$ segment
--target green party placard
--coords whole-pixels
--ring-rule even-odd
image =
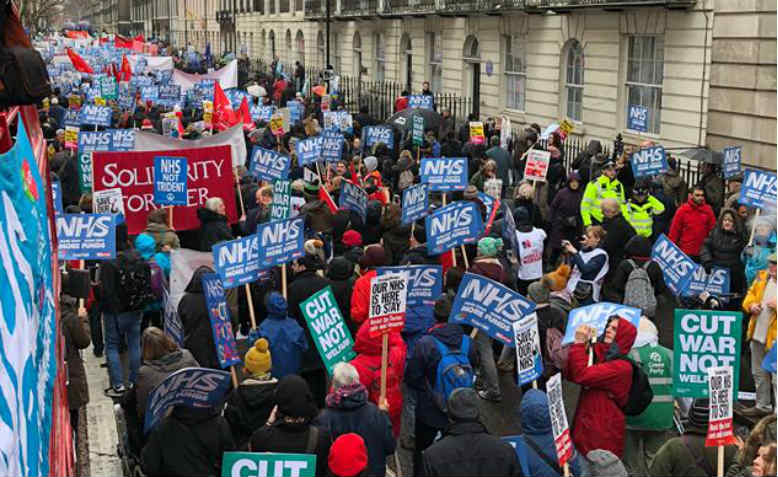
[[[314,477],[316,470],[316,455],[306,454],[268,453],[246,452],[225,452],[223,455],[221,477]]]
[[[332,375],[334,366],[340,362],[347,362],[355,356],[353,349],[354,342],[338,307],[330,285],[301,303],[300,307],[312,336],[313,340],[329,374]]]

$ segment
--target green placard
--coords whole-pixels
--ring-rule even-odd
[[[100,80],[101,97],[107,100],[108,99],[115,100],[117,97],[117,84],[115,78],[110,76],[106,77],[101,77]]]
[[[424,126],[424,120],[423,116],[417,114],[413,116],[412,129],[412,137],[413,145],[419,146],[423,144]]]
[[[707,368],[718,366],[732,366],[734,377],[734,392],[737,393],[739,386],[740,355],[742,334],[742,313],[738,312],[695,310],[676,309],[674,318],[673,379],[673,396],[699,398],[708,397]]]
[[[291,181],[287,180],[276,180],[273,184],[273,200],[271,206],[271,221],[287,219],[290,211],[291,191]]]
[[[78,159],[78,173],[80,189],[82,193],[92,193],[92,156],[91,152],[83,152],[79,150],[77,157]]]
[[[305,454],[240,452],[225,452],[223,455],[221,477],[314,477],[316,470],[316,455]]]
[[[314,342],[325,366],[330,376],[335,365],[340,362],[348,361],[355,356],[352,348],[354,343],[347,326],[341,314],[330,286],[328,286],[301,303],[300,307],[310,331]]]

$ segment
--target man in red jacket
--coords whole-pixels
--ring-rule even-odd
[[[700,250],[706,237],[715,226],[716,219],[712,209],[705,201],[705,192],[701,186],[695,186],[689,200],[680,206],[673,217],[669,232],[669,239],[673,242],[687,255],[695,261],[699,262]]]

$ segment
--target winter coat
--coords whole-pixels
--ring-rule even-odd
[[[623,259],[626,245],[631,238],[636,235],[636,231],[621,213],[620,214],[612,218],[603,218],[602,225],[607,233],[604,241],[601,246],[608,254],[610,264],[619,264]]]
[[[287,294],[288,310],[287,312],[290,317],[295,319],[300,327],[304,330],[306,343],[313,343],[312,336],[299,306],[304,301],[314,294],[330,285],[330,281],[311,270],[307,270],[295,275],[288,287]],[[308,346],[302,356],[302,360],[300,365],[302,370],[323,369],[323,364],[315,346]]]
[[[581,184],[586,184],[589,180],[591,176],[591,163],[594,156],[602,151],[601,143],[597,140],[590,140],[585,149],[577,155],[572,164],[572,169],[577,170],[579,175],[581,178]]]
[[[676,170],[671,169],[660,176],[660,181],[664,193],[667,197],[671,198],[676,208],[685,203],[688,197],[688,186],[686,183]]]
[[[499,146],[494,146],[486,151],[486,156],[495,161],[497,168],[497,177],[503,181],[503,185],[508,185],[508,171],[511,167],[511,159],[509,154],[506,150]]]
[[[769,281],[769,275],[767,270],[763,270],[758,273],[756,278],[749,288],[746,296],[742,304],[742,309],[747,314],[751,314],[750,309],[753,304],[761,304],[764,296],[765,289]],[[767,331],[765,342],[765,349],[768,350],[774,345],[776,337],[776,313],[773,309],[771,313],[771,319]],[[747,330],[746,339],[751,341],[758,319],[758,315],[755,315],[750,318]]]
[[[615,349],[617,354],[626,355],[630,350],[637,334],[635,326],[625,319],[620,318],[614,342],[608,345],[600,341],[594,345],[595,360],[593,366],[588,366],[588,353],[583,343],[574,343],[569,348],[567,374],[566,378],[582,387],[572,428],[572,440],[576,448],[585,456],[591,450],[600,449],[609,450],[621,459],[623,455],[625,436],[625,416],[622,409],[626,404],[631,384],[632,370],[630,363],[624,360],[609,359],[610,349]]]
[[[662,445],[656,454],[649,470],[649,475],[654,476],[687,477],[706,477],[716,475],[717,461],[717,447],[704,447],[707,430],[687,426],[685,435],[671,438]],[[736,446],[724,446],[724,469],[728,468],[735,460]]]
[[[441,356],[433,337],[450,349],[461,348],[464,334],[461,326],[451,323],[441,323],[432,327],[428,334],[419,339],[414,348],[413,353],[408,360],[405,375],[405,382],[417,392],[416,418],[433,428],[444,429],[448,423],[447,415],[435,404],[431,391],[437,376],[437,369]],[[468,359],[473,370],[477,369],[478,359],[475,347],[471,340]]]
[[[278,379],[290,374],[299,374],[303,355],[309,349],[309,343],[305,331],[299,323],[285,314],[274,314],[269,312],[266,318],[259,326],[259,335],[268,338],[271,356],[275,356],[272,365],[272,376]]]
[[[508,443],[495,436],[489,434],[484,425],[479,422],[467,421],[453,422],[446,430],[443,439],[433,444],[423,452],[423,469],[415,475],[428,476],[522,476],[521,471],[515,451]]]
[[[149,476],[206,476],[221,475],[221,465],[223,452],[237,450],[228,423],[215,409],[190,409],[177,405],[170,416],[166,417],[155,427],[141,453],[141,460],[144,473]]]
[[[149,362],[144,362],[139,369],[135,386],[136,398],[136,411],[140,421],[143,422],[149,397],[155,387],[171,374],[181,369],[189,367],[199,367],[199,364],[188,350],[184,349],[180,349]]]
[[[254,432],[250,440],[250,451],[255,452],[295,453],[316,454],[316,476],[327,476],[329,450],[333,440],[327,429],[317,426],[318,432],[318,438],[314,449],[308,452],[307,448],[310,430],[314,425],[306,423],[293,423],[277,420],[273,425],[261,427]]]
[[[714,265],[730,269],[730,292],[739,293],[745,290],[745,268],[740,258],[742,252],[746,244],[746,240],[737,214],[729,209],[723,209],[717,224],[704,241],[700,253],[700,260],[706,271],[710,271]],[[722,228],[721,217],[724,212],[730,212],[734,217],[735,225],[732,231],[728,232]]]
[[[104,313],[116,314],[128,311],[140,311],[138,310],[127,310],[120,297],[123,295],[119,282],[119,268],[135,261],[141,261],[144,259],[134,250],[124,250],[117,253],[117,259],[102,261],[100,265],[100,283],[99,302]]]
[[[369,323],[363,323],[356,334],[354,350],[358,355],[350,362],[357,370],[360,377],[360,383],[366,387],[369,393],[369,400],[377,405],[379,404],[380,390],[380,379],[382,344],[382,337],[378,336],[374,338],[369,337]],[[406,359],[406,345],[399,333],[390,333],[389,342],[386,395],[389,406],[389,413],[395,437],[399,436],[403,403],[403,397],[401,385]]]
[[[518,436],[516,449],[515,450],[524,476],[553,476],[557,477],[561,475],[548,465],[526,441],[530,440],[550,461],[557,462],[556,449],[553,436],[547,395],[541,391],[530,389],[523,395],[519,409],[520,421],[523,434]],[[581,475],[582,460],[573,447],[573,457],[570,462],[571,475]]]
[[[368,461],[367,472],[359,475],[374,477],[383,477],[386,472],[386,458],[395,452],[395,438],[392,433],[393,428],[386,413],[382,411],[372,402],[368,401],[367,390],[360,384],[353,392],[345,393],[338,399],[332,399],[337,394],[331,394],[327,399],[328,404],[327,408],[323,409],[314,422],[317,426],[328,431],[333,440],[344,434],[351,433],[356,433],[364,439],[368,455]]]
[[[227,217],[205,208],[198,208],[197,215],[201,223],[200,234],[200,250],[205,251],[211,251],[213,246],[218,243],[234,239],[229,225]]]
[[[551,227],[549,239],[549,243],[550,247],[556,249],[561,248],[561,240],[565,239],[573,243],[576,237],[580,235],[578,232],[580,228],[580,205],[583,194],[583,189],[579,186],[578,190],[573,190],[568,187],[561,189],[552,200],[550,207],[550,213]]]
[[[161,250],[163,243],[170,243],[172,248],[180,248],[180,240],[176,233],[165,224],[162,224],[154,222],[147,223],[147,226],[143,233],[150,235],[154,238],[157,251]]]
[[[359,326],[368,318],[369,314],[370,286],[370,282],[376,275],[376,269],[370,269],[366,271],[355,281],[351,298],[351,308],[350,315],[353,322]]]
[[[712,208],[708,204],[704,203],[698,205],[690,198],[682,205],[678,209],[671,223],[668,238],[673,242],[687,255],[691,257],[698,257],[704,241],[715,225],[716,221]]]
[[[89,393],[86,373],[80,350],[87,348],[91,344],[89,321],[88,316],[79,317],[77,313],[77,299],[64,295],[61,300],[62,320],[62,332],[65,342],[65,359],[67,364],[68,380],[67,390],[69,409],[75,410],[89,403]]]
[[[410,247],[409,241],[410,235],[410,224],[405,225],[398,225],[387,230],[383,234],[383,245],[386,255],[387,265],[398,265],[403,256],[407,253]]]
[[[350,309],[352,290],[355,282],[354,273],[354,263],[343,257],[336,257],[330,262],[327,273],[327,277],[331,280],[331,288],[341,314],[344,318],[353,337],[356,333],[358,327],[350,318]]]
[[[232,390],[226,402],[224,416],[230,425],[238,449],[246,449],[250,438],[253,432],[264,425],[268,419],[275,405],[274,394],[278,380],[274,379],[261,380],[250,377],[243,380],[237,388]]]
[[[201,281],[202,275],[213,272],[209,267],[201,266],[194,273],[178,306],[178,313],[180,317],[183,330],[184,347],[190,351],[197,362],[203,367],[222,370],[216,353],[212,329]]]
[[[605,300],[615,303],[622,303],[624,296],[627,281],[630,274],[635,268],[630,262],[632,259],[637,267],[643,267],[649,258],[645,256],[629,258],[629,253],[627,253],[628,257],[625,257],[614,270],[609,281],[608,286],[604,287]],[[667,288],[662,270],[656,262],[651,261],[646,270],[654,290],[654,295],[658,297],[666,292]]]
[[[541,210],[533,198],[519,198],[514,201],[514,210],[519,207],[524,207],[529,212],[530,218],[529,224],[537,228],[545,228],[543,217]],[[516,214],[514,211],[514,217]]]
[[[704,188],[706,201],[710,204],[714,211],[718,211],[723,206],[724,200],[724,182],[721,176],[715,173],[711,173],[703,176],[700,182]]]
[[[476,257],[472,263],[469,272],[480,275],[500,283],[507,281],[507,276],[499,260],[495,257]]]

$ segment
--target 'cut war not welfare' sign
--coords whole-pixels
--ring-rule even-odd
[[[222,462],[221,477],[315,477],[316,471],[316,454],[296,454],[260,452],[224,452]]]
[[[467,186],[468,171],[467,158],[422,158],[420,169],[421,182],[429,185],[431,191],[443,191],[464,190]]]
[[[481,215],[475,203],[458,201],[436,211],[425,218],[425,229],[428,254],[437,255],[463,244],[474,242],[479,236],[483,230]]]
[[[353,348],[354,342],[347,326],[341,314],[333,293],[331,287],[327,286],[304,301],[299,305],[307,324],[316,347],[329,374],[332,375],[335,365],[341,362],[349,362],[355,355]]]

